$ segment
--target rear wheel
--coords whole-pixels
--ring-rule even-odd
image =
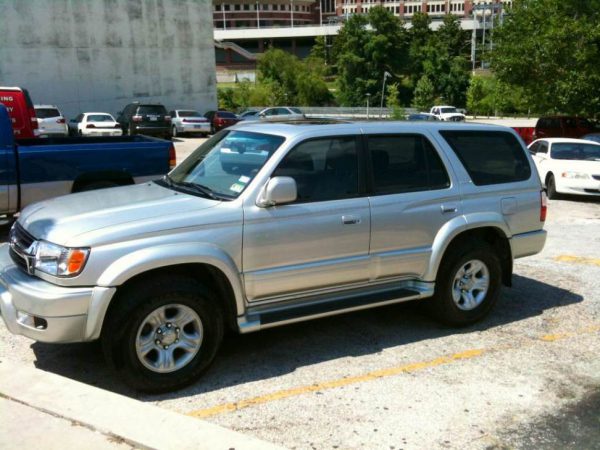
[[[131,286],[122,292],[115,307],[111,310],[102,333],[102,342],[105,355],[113,368],[129,386],[144,392],[162,392],[180,388],[195,381],[214,359],[223,336],[223,318],[215,296],[201,284],[192,279],[173,276],[158,278]]]
[[[499,296],[501,287],[501,267],[499,259],[492,247],[483,241],[476,241],[469,243],[465,243],[462,247],[456,246],[449,248],[439,268],[434,297],[428,301],[428,308],[431,314],[438,320],[444,323],[455,326],[462,326],[471,324],[480,320],[486,316],[495,304]]]
[[[546,183],[547,197],[550,199],[557,199],[559,198],[559,194],[556,190],[556,183],[553,175],[551,173],[547,178]]]

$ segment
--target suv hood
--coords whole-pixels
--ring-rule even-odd
[[[66,246],[90,246],[117,238],[122,239],[124,234],[131,237],[168,229],[169,220],[175,215],[185,215],[218,205],[219,201],[212,200],[177,192],[153,183],[112,188],[67,195],[31,205],[24,209],[19,219],[20,224],[35,238]],[[119,229],[119,233],[114,232],[115,227]]]

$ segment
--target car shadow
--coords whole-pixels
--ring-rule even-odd
[[[160,395],[146,395],[135,392],[124,385],[110,372],[103,359],[99,343],[52,345],[37,342],[31,345],[37,359],[35,363],[36,367],[86,383],[145,401],[153,401],[186,397],[246,383],[280,376],[294,371],[298,368],[345,357],[355,357],[378,353],[385,349],[456,334],[487,330],[540,315],[545,311],[583,301],[583,297],[573,292],[526,277],[514,275],[512,288],[504,290],[494,310],[486,319],[469,327],[457,329],[440,325],[423,314],[418,302],[411,302],[304,322],[245,335],[231,334],[226,337],[219,353],[212,366],[197,383],[178,391]]]

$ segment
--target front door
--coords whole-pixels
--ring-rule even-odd
[[[359,169],[359,140],[355,135],[332,138],[321,138],[304,141],[290,151],[275,170],[272,176],[288,176],[295,179],[298,189],[298,198],[294,203],[266,208],[251,206],[244,210],[243,267],[246,294],[249,302],[312,293],[368,280],[370,215],[368,199],[362,195],[364,188]]]

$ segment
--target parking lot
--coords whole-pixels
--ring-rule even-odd
[[[549,202],[546,248],[541,254],[516,261],[512,288],[505,288],[497,306],[488,318],[477,325],[458,330],[440,326],[422,313],[418,303],[409,303],[323,319],[241,336],[228,335],[216,361],[203,379],[182,391],[160,396],[142,396],[127,389],[108,372],[98,344],[47,345],[9,334],[1,321],[0,360],[18,361],[191,416],[202,419],[290,448],[373,448],[600,448],[600,357],[600,201],[574,198]],[[199,139],[176,139],[178,163],[203,141]]]

